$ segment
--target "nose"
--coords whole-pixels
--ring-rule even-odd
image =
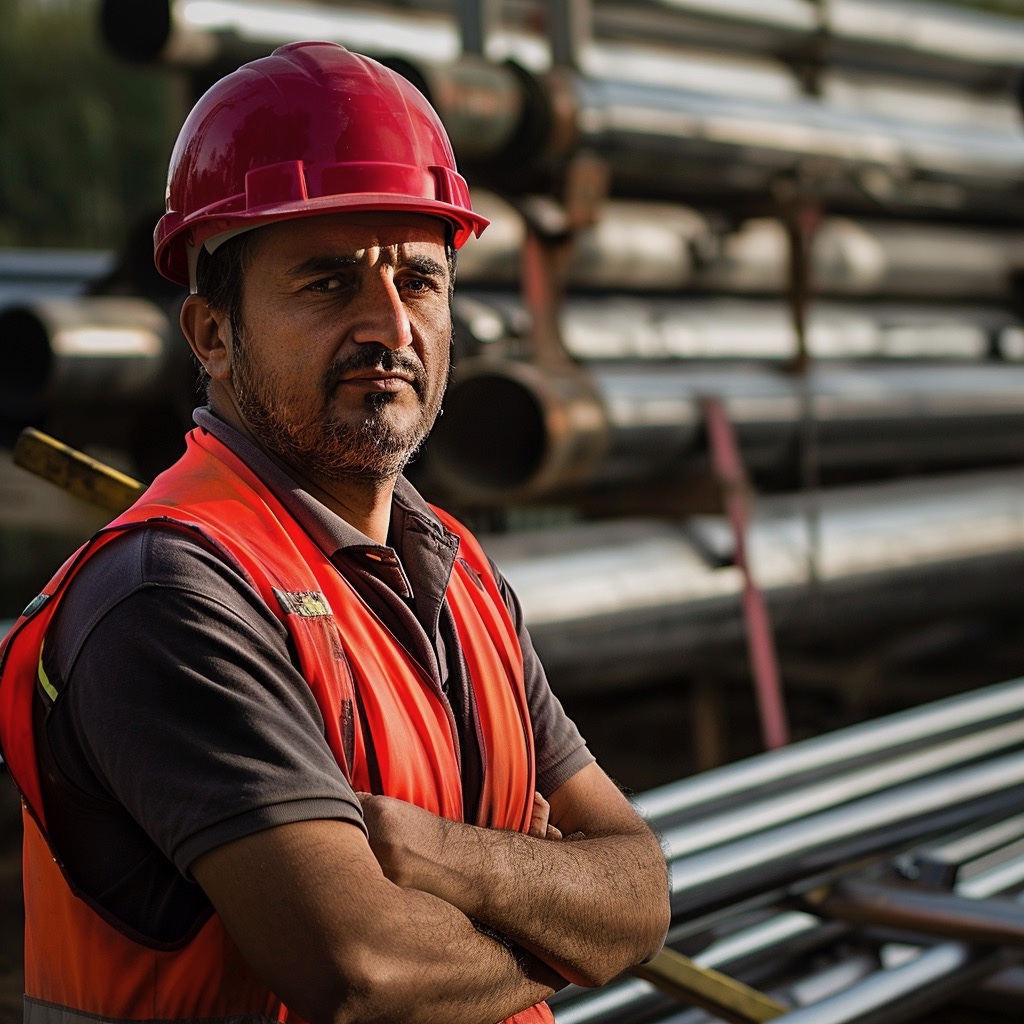
[[[412,344],[412,332],[408,315],[392,276],[388,268],[381,268],[379,273],[371,274],[361,296],[359,320],[352,332],[353,339],[360,343],[376,342],[393,351]]]

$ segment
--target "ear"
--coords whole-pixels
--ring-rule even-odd
[[[184,301],[180,315],[181,329],[195,355],[211,378],[215,380],[226,380],[230,379],[233,342],[232,330],[227,314],[212,308],[204,297],[199,295],[189,295]]]

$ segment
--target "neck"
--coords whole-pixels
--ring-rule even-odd
[[[355,474],[342,478],[319,482],[307,476],[294,466],[275,460],[315,498],[375,543],[386,544],[390,525],[392,498],[397,478],[371,479]]]

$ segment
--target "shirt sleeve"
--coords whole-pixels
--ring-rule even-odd
[[[578,729],[552,690],[541,662],[534,648],[525,623],[520,603],[511,586],[492,562],[499,589],[516,626],[524,663],[524,681],[534,734],[537,769],[537,789],[546,798],[581,769],[595,760]]]
[[[93,798],[119,805],[183,876],[198,856],[224,843],[279,824],[324,817],[363,823],[359,803],[326,743],[319,707],[293,662],[286,630],[238,572],[203,546],[172,530],[131,530],[95,556],[72,582],[47,640],[47,659],[61,687],[45,728],[52,754],[69,782]]]

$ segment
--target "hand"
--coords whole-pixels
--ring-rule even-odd
[[[550,806],[548,802],[539,792],[535,792],[531,821],[528,834],[535,837],[553,840],[558,840],[562,838],[562,834],[559,829],[550,823]]]
[[[439,858],[445,833],[452,823],[413,804],[394,798],[358,792],[370,846],[385,876],[400,887],[427,889],[421,873]]]

